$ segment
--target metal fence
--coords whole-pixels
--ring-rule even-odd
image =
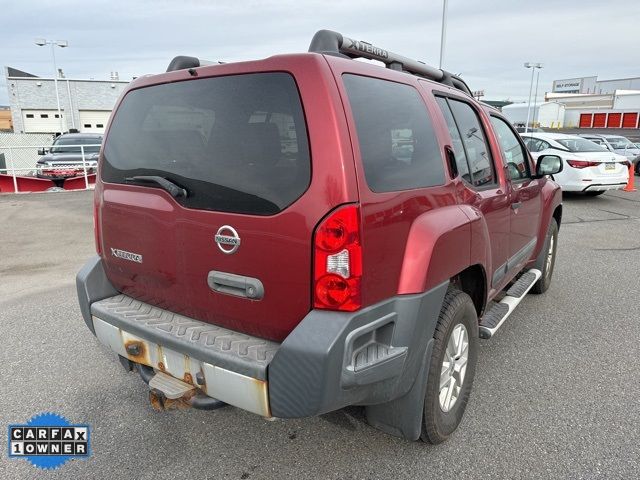
[[[60,187],[66,190],[91,189],[95,181],[95,173],[91,172],[97,168],[96,163],[87,161],[87,154],[85,149],[93,147],[100,148],[101,144],[89,145],[64,145],[63,149],[79,149],[80,162],[55,161],[55,154],[50,165],[41,165],[36,163],[41,154],[41,150],[51,149],[51,144],[39,145],[0,146],[0,153],[4,154],[4,168],[0,168],[0,193],[19,193],[41,191],[45,191],[53,187]],[[29,165],[24,161],[29,158]]]
[[[13,147],[26,147],[34,145],[41,145],[47,148],[52,144],[54,137],[52,134],[40,133],[26,133],[0,132],[0,157],[4,156],[4,162],[0,161],[0,169],[6,169],[8,157],[8,148]],[[33,167],[39,158],[36,149],[28,149],[13,150],[13,163],[16,168],[29,167]]]

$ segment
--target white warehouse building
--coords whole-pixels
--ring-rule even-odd
[[[549,128],[561,128],[636,129],[640,128],[640,77],[599,81],[597,76],[558,80],[554,80],[551,92],[547,92],[542,103],[532,103],[529,118],[529,125]],[[515,125],[525,125],[527,121],[528,102],[505,105],[501,112]]]
[[[44,78],[10,67],[5,67],[5,72],[14,132],[19,133],[50,133],[67,132],[71,130],[88,133],[103,133],[111,113],[119,96],[129,82],[119,80],[117,74],[113,74],[111,79],[105,80],[58,78],[58,89],[61,118],[58,112],[54,78]]]
[[[557,80],[553,82],[552,93],[577,94],[613,94],[618,90],[640,90],[640,77],[633,77],[620,79],[602,80],[598,80],[598,76],[589,76],[569,79]]]
[[[527,116],[529,113],[529,125],[536,125],[551,128],[561,128],[564,122],[565,110],[565,105],[558,102],[547,102],[532,104],[528,114],[529,107],[527,102],[510,104],[502,107],[502,113],[512,124],[524,126],[527,122]]]
[[[640,90],[617,90],[610,94],[574,94],[548,93],[545,97],[548,101],[559,102],[565,106],[563,126],[567,128],[625,128],[636,129],[640,127]]]

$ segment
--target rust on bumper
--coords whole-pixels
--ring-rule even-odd
[[[231,371],[209,363],[200,361],[182,353],[167,348],[132,334],[93,315],[93,320],[96,336],[100,342],[116,353],[134,362],[154,368],[192,385],[208,396],[267,418],[271,418],[268,393],[268,382]],[[151,395],[150,399],[154,408],[166,409],[167,405]],[[169,407],[180,407],[180,402],[184,399],[177,399],[170,403]],[[202,380],[201,384],[193,382],[198,378]]]

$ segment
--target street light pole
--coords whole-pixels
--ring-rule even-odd
[[[535,106],[537,105],[537,101],[538,89],[539,79],[540,69],[538,69],[536,73],[536,83],[534,97],[534,106],[533,121],[533,125],[536,125],[538,115],[539,111],[539,107],[538,106],[538,111],[536,111]]]
[[[60,48],[64,48],[68,46],[68,41],[53,41],[42,39],[36,39],[35,43],[39,46],[50,45],[51,47],[51,52],[54,69],[54,86],[56,95],[57,109],[59,119],[60,123],[60,134],[64,133],[64,125],[63,118],[60,105],[60,99],[58,85],[58,71],[56,63],[55,52],[55,46],[59,46]]]
[[[530,117],[531,103],[531,99],[533,88],[533,83],[535,70],[542,68],[542,64],[538,63],[532,63],[528,62],[524,64],[524,68],[531,68],[532,70],[529,95],[527,114],[527,120],[525,126],[525,130],[524,134],[528,132]]]
[[[54,71],[54,83],[56,96],[57,108],[59,118],[60,122],[60,134],[64,133],[64,127],[61,110],[57,78],[58,77],[58,73],[55,56],[55,42],[50,42]]]
[[[446,37],[446,32],[447,10],[447,0],[443,0],[443,10],[442,19],[441,38],[440,53],[439,64],[439,68],[442,69],[444,58],[444,53]]]

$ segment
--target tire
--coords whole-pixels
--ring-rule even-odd
[[[605,191],[587,191],[583,193],[585,194],[584,195],[593,197],[601,195],[605,193]]]
[[[446,293],[434,335],[434,342],[427,380],[421,438],[425,442],[436,444],[443,442],[456,430],[461,421],[468,402],[474,378],[478,352],[478,322],[475,307],[470,297],[456,288],[451,287]],[[466,334],[467,342],[465,369],[451,376],[449,370],[443,371],[445,357],[449,358],[456,346],[455,338],[451,339],[454,331],[457,337],[463,330]],[[451,380],[442,388],[444,394],[442,402],[440,385],[443,375],[449,375]],[[464,359],[464,350],[457,350],[457,367],[461,365],[460,359]],[[447,399],[450,388],[452,393],[458,393],[454,400],[453,394]],[[462,376],[462,388],[457,384]],[[448,351],[450,339],[452,343]]]
[[[541,294],[547,291],[550,285],[554,269],[557,250],[558,226],[555,218],[552,218],[549,225],[544,245],[536,260],[534,267],[542,272],[542,276],[540,278],[529,291],[535,294]]]

